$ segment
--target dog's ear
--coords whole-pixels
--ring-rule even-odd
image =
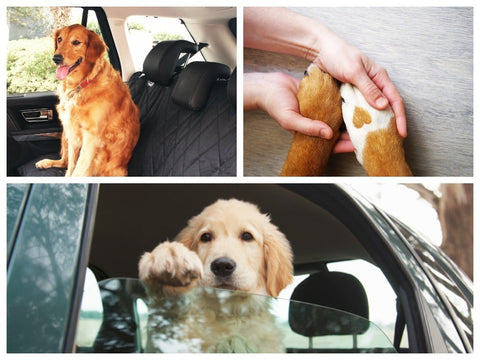
[[[56,51],[58,47],[58,44],[57,39],[60,34],[60,29],[58,29],[54,32],[53,36],[54,42],[54,51]]]
[[[195,235],[192,227],[191,226],[187,226],[175,237],[175,241],[177,241],[181,243],[191,250],[194,250],[194,245]]]
[[[270,223],[269,222],[265,230],[264,245],[264,254],[266,265],[266,282],[267,290],[270,296],[277,297],[282,290],[293,281],[293,254],[289,243],[284,234],[279,231],[277,227]]]
[[[88,60],[93,63],[94,62],[103,55],[106,50],[106,46],[103,40],[94,32],[90,30],[88,30],[88,43],[86,55],[87,60]]]

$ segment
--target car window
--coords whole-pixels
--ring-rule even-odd
[[[25,204],[27,198],[30,185],[26,184],[9,184],[7,188],[7,242],[8,256],[10,253],[14,234],[17,229],[20,220],[20,216]]]
[[[72,7],[7,7],[8,38],[7,51],[7,94],[15,94],[32,93],[46,91],[54,91],[59,83],[56,78],[55,65],[52,60],[54,45],[52,37],[56,28],[82,22],[82,15],[83,9]],[[87,28],[100,33],[98,22],[94,12],[89,10]]]
[[[7,351],[12,353],[39,352],[55,352],[62,351],[70,317],[72,312],[72,300],[76,293],[76,283],[80,260],[83,256],[84,232],[88,214],[86,210],[89,202],[89,186],[84,184],[57,184],[53,186],[49,184],[37,184],[31,186],[15,236],[8,265],[7,280]],[[17,186],[8,185],[7,192]]]
[[[327,266],[328,271],[335,271],[353,275],[362,285],[365,291],[367,297],[369,313],[369,320],[379,327],[382,331],[389,339],[393,343],[395,332],[395,326],[397,313],[396,304],[396,295],[389,282],[381,270],[376,266],[364,260],[349,260],[330,263]],[[308,277],[308,274],[296,275],[294,282],[281,292],[279,297],[289,299],[296,286]],[[400,344],[402,348],[408,348],[408,339],[407,330],[406,328]],[[339,342],[342,336],[338,336]]]
[[[89,343],[77,341],[77,352],[149,352],[158,351],[171,353],[178,352],[210,352],[227,351],[235,347],[254,352],[380,352],[394,352],[391,342],[375,324],[358,316],[333,309],[310,304],[265,296],[248,294],[234,291],[197,287],[185,297],[161,297],[149,302],[143,285],[136,279],[115,278],[99,282],[102,305],[94,306],[86,291],[82,303],[82,308],[77,337],[89,331],[94,335],[94,340]],[[231,303],[246,301],[257,310],[254,316],[238,313],[244,309]],[[345,334],[341,340],[332,335],[340,327]],[[243,322],[245,326],[220,326],[221,323],[234,324]],[[91,325],[91,330],[86,330],[87,322]],[[97,321],[102,318],[100,327]],[[87,317],[87,305],[90,312]],[[253,341],[259,337],[262,341]],[[214,343],[210,343],[212,339],[216,339]]]
[[[445,254],[424,240],[412,230],[408,228],[400,222],[393,219],[393,220],[421,260],[423,265],[432,279],[437,290],[447,303],[447,307],[460,325],[458,331],[463,333],[473,348],[473,293],[467,289],[464,283],[469,282],[465,275],[458,272],[454,266],[450,265],[451,261]]]
[[[162,41],[173,40],[185,40],[194,42],[190,34],[181,19],[149,16],[129,16],[126,23],[128,32],[127,35],[128,43],[136,71],[141,71],[143,68],[143,63],[150,50],[158,43]],[[189,60],[194,61],[204,61],[201,54],[197,53]]]

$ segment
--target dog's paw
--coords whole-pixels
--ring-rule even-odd
[[[403,146],[403,140],[398,133],[396,125],[395,116],[390,106],[383,110],[378,110],[370,106],[358,89],[349,84],[343,84],[341,87],[341,93],[343,101],[342,106],[343,118],[345,123],[351,140],[355,149],[356,157],[369,176],[411,176],[412,173],[406,161]]]
[[[53,167],[54,161],[54,160],[47,159],[43,159],[35,163],[35,167],[39,169],[45,169]]]
[[[141,258],[139,264],[139,277],[142,282],[173,287],[189,287],[197,279],[202,277],[203,266],[200,259],[196,253],[190,250],[182,244],[178,242],[164,242],[157,246],[152,252],[144,254]]]
[[[338,82],[330,75],[324,72],[316,65],[312,63],[305,72],[305,76],[301,79],[297,96],[299,103],[299,108],[302,115],[314,120],[320,120],[329,125],[335,133],[338,130],[342,122],[341,107],[341,99]]]
[[[363,165],[363,155],[368,134],[372,133],[379,130],[383,130],[391,128],[391,124],[395,122],[395,118],[390,106],[383,110],[378,110],[370,106],[358,89],[350,84],[342,84],[340,89],[342,100],[342,113],[345,124],[351,140],[354,146],[356,155],[359,162]]]

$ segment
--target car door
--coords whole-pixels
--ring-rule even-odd
[[[7,352],[13,353],[38,352],[72,352],[74,344],[74,337],[84,282],[97,199],[98,186],[85,184],[8,184],[7,189],[7,302],[6,310],[7,330]]]
[[[53,54],[53,41],[51,37],[53,30],[52,23],[67,25],[74,23],[79,23],[101,33],[109,49],[109,58],[114,66],[120,71],[120,64],[104,12],[101,8],[38,7],[34,8],[20,7],[8,7],[7,12],[9,35],[7,66],[7,175],[12,176],[22,175],[22,165],[48,154],[58,155],[60,148],[60,141],[62,129],[56,109],[58,98],[55,92],[58,82],[55,77],[55,66],[51,58]]]

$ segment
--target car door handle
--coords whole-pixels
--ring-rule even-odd
[[[53,110],[44,108],[40,108],[42,109],[34,109],[22,110],[21,113],[22,116],[25,121],[30,123],[39,122],[45,122],[53,120]]]

